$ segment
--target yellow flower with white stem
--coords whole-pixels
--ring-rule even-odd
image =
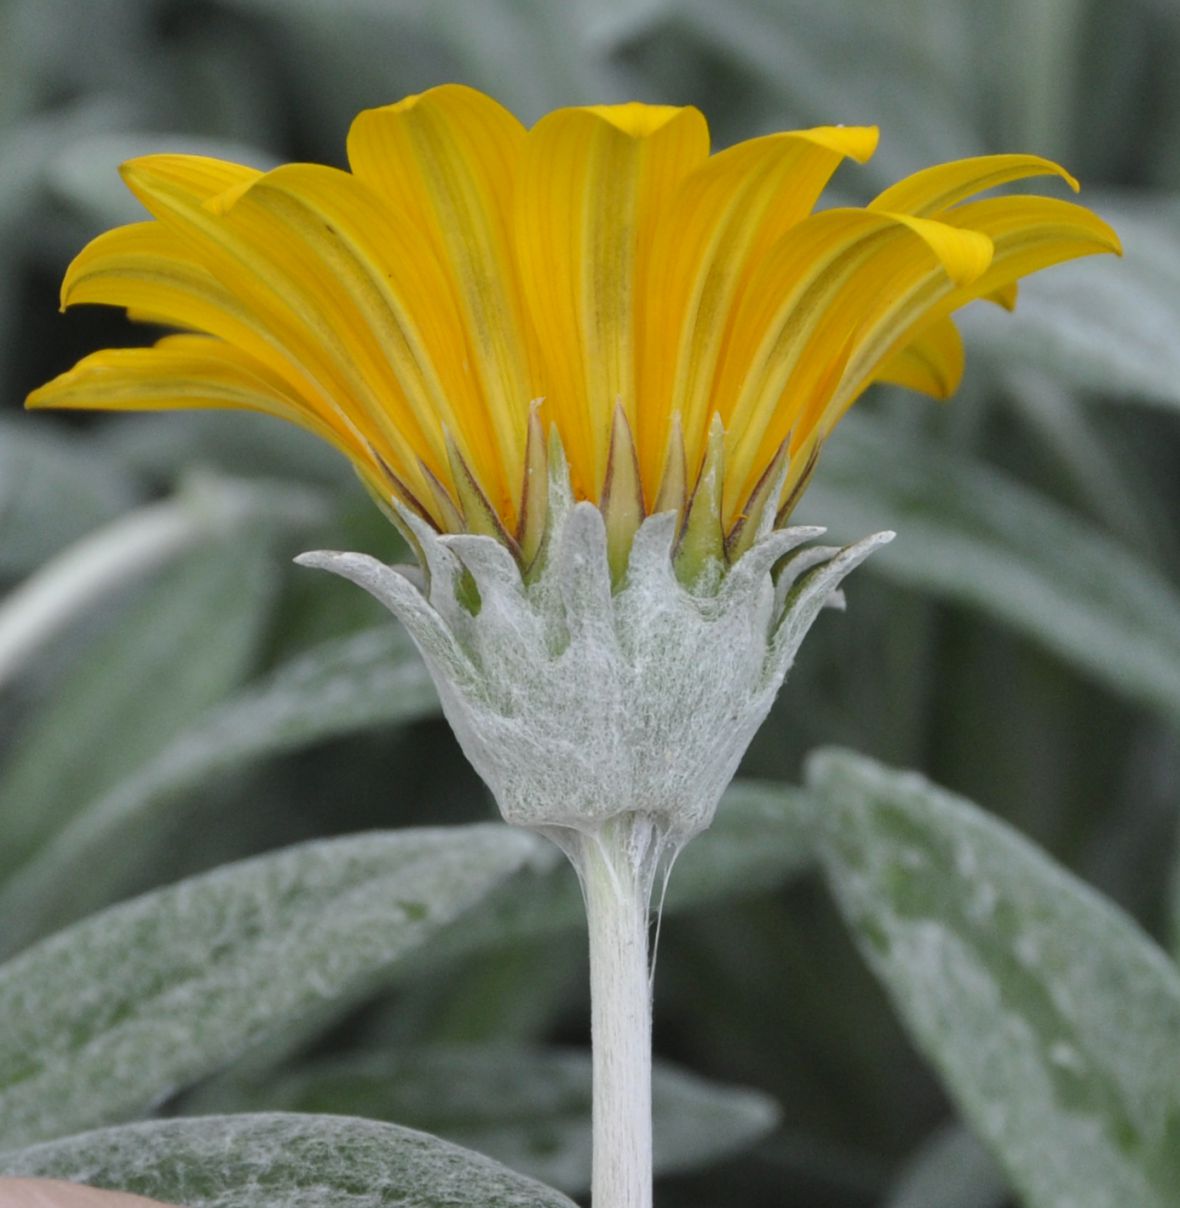
[[[100,351],[29,396],[30,407],[141,409],[216,407],[265,412],[304,427],[339,448],[418,553],[424,581],[356,554],[309,557],[363,583],[403,618],[428,659],[459,738],[512,822],[580,830],[620,813],[642,812],[679,843],[704,825],[816,612],[879,537],[841,552],[802,545],[819,531],[783,527],[836,423],[873,381],[897,382],[941,398],[956,388],[964,354],[951,314],[977,297],[1014,305],[1017,278],[1063,259],[1119,249],[1112,229],[1086,209],[1055,197],[974,195],[1031,175],[1073,180],[1061,167],[1033,155],[993,155],[934,166],[898,182],[864,207],[813,208],[842,159],[867,160],[878,142],[874,127],[821,127],[758,137],[711,155],[706,121],[697,109],[635,103],[556,110],[528,130],[492,98],[452,84],[358,115],[347,138],[350,170],[294,163],[265,172],[200,156],[155,154],[123,165],[124,180],[152,217],[98,236],[69,266],[62,301],[123,306],[133,318],[178,329],[151,347]]]
[[[630,104],[556,110],[528,130],[488,96],[452,84],[358,116],[348,137],[349,171],[297,163],[266,172],[195,156],[153,155],[124,165],[124,179],[152,217],[99,236],[69,266],[62,302],[124,306],[132,317],[177,330],[149,348],[100,351],[30,396],[29,406],[120,409],[235,408],[271,414],[316,433],[343,453],[416,550],[421,568],[391,567],[363,554],[317,552],[302,558],[360,583],[401,618],[423,654],[463,749],[491,788],[506,820],[545,832],[567,851],[583,882],[590,930],[594,1047],[594,1208],[647,1208],[651,1202],[647,909],[655,870],[706,825],[819,609],[836,599],[841,578],[892,533],[839,549],[805,544],[823,530],[784,527],[828,436],[871,383],[888,380],[944,399],[958,385],[964,352],[951,314],[980,297],[1012,307],[1019,277],[1068,258],[1119,249],[1115,233],[1085,208],[1052,197],[975,195],[1027,176],[1055,176],[1077,188],[1064,169],[1033,155],[994,155],[938,165],[901,180],[864,207],[813,208],[842,159],[867,160],[878,141],[873,127],[826,127],[764,136],[711,155],[705,118],[693,108]]]
[[[1112,231],[1087,210],[1060,200],[1023,196],[968,201],[976,193],[1022,177],[1067,173],[1035,155],[988,156],[934,167],[901,181],[864,207],[811,211],[842,159],[867,160],[878,140],[872,127],[824,127],[759,137],[711,155],[706,120],[693,108],[630,104],[559,110],[527,130],[496,101],[452,84],[358,116],[348,136],[349,171],[297,163],[266,172],[195,156],[154,155],[124,165],[125,181],[153,217],[99,236],[70,265],[62,302],[125,306],[132,317],[181,330],[149,348],[100,351],[31,396],[29,406],[136,409],[227,407],[266,412],[308,428],[343,451],[379,500],[395,499],[438,532],[487,533],[507,546],[527,572],[535,561],[546,527],[547,429],[555,428],[567,458],[574,496],[601,506],[616,580],[643,517],[669,509],[678,513],[681,566],[694,572],[710,554],[734,561],[767,510],[786,519],[837,420],[872,382],[886,379],[944,398],[960,380],[963,349],[950,314],[978,296],[1012,303],[1018,277],[1063,259],[1118,248]]]
[[[1028,176],[1072,177],[1036,155],[992,155],[935,166],[903,179],[863,207],[813,208],[842,159],[867,160],[878,142],[875,127],[825,127],[763,136],[711,155],[706,121],[697,109],[635,103],[556,110],[528,130],[492,98],[452,84],[358,115],[347,138],[350,170],[294,163],[267,172],[193,155],[152,155],[123,165],[124,180],[152,217],[98,236],[69,266],[62,301],[123,306],[133,318],[178,329],[151,347],[99,351],[31,395],[29,406],[120,409],[235,408],[271,414],[311,430],[341,451],[417,551],[424,581],[356,554],[309,558],[360,581],[403,618],[434,671],[448,716],[509,821],[581,830],[620,813],[642,812],[679,843],[704,825],[816,612],[878,538],[843,551],[800,546],[819,531],[783,527],[836,423],[873,381],[892,381],[943,398],[959,383],[964,351],[951,314],[977,297],[1014,305],[1017,278],[1063,259],[1119,249],[1115,233],[1090,211],[1055,197],[974,195]]]

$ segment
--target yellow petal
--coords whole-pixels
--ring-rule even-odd
[[[512,246],[511,199],[526,135],[522,124],[495,101],[466,86],[446,85],[386,107],[365,111],[354,120],[347,142],[352,172],[387,203],[393,220],[415,230],[447,267],[468,340],[468,352],[489,414],[497,456],[506,468],[506,480],[518,488],[522,481],[529,403],[541,392],[534,367],[537,361],[525,323]]]
[[[157,221],[124,226],[99,236],[84,248],[68,269],[62,289],[62,305],[99,304],[127,307],[129,315],[139,320],[211,334],[259,364],[282,381],[287,392],[303,399],[335,431],[348,433],[351,447],[381,447],[381,435],[348,405],[348,394],[335,389],[331,377],[306,360],[306,341],[299,327],[265,310],[251,309],[238,294],[228,289],[189,252],[183,238]],[[399,460],[393,450],[382,449],[383,461]]]
[[[862,162],[872,154],[877,142],[876,128],[824,127],[751,139],[715,155],[684,180],[655,231],[651,256],[646,337],[640,365],[640,414],[637,442],[649,500],[658,480],[672,415],[680,411],[694,465],[703,458],[712,405],[713,379],[727,330],[727,318],[744,281],[781,235],[809,214],[834,170],[846,155]]]
[[[953,289],[945,282],[931,278],[877,316],[872,331],[867,329],[838,389],[834,394],[826,424],[833,425],[874,377],[876,371],[912,339],[917,332],[977,298],[1007,297],[1014,282],[1036,270],[1080,256],[1122,250],[1117,235],[1105,222],[1081,206],[1047,197],[998,197],[962,205],[943,214],[946,225],[979,231],[992,241],[994,252],[987,270],[967,286]]]
[[[285,281],[284,294],[319,348],[331,350],[337,364],[351,371],[353,397],[380,427],[422,440],[421,456],[429,463],[441,444],[444,468],[449,465],[442,432],[448,432],[485,493],[497,507],[516,495],[520,481],[508,482],[468,354],[463,325],[442,267],[413,229],[395,223],[376,195],[349,174],[313,165],[288,165],[265,175],[227,212],[220,227],[227,247],[247,248],[276,282]],[[235,288],[241,288],[246,273],[234,271]]]
[[[482,449],[482,458],[468,457],[472,467],[495,466],[494,451],[487,439],[486,414],[472,403],[473,392],[460,324],[438,262],[414,234],[392,223],[376,196],[347,173],[311,165],[288,165],[258,178],[221,214],[176,188],[170,175],[154,176],[154,161],[133,164],[134,181],[169,227],[177,231],[212,274],[296,356],[328,394],[358,416],[358,424],[396,473],[423,485],[418,460],[441,478],[448,474],[442,428],[449,427],[467,455],[472,425]],[[504,491],[493,470],[491,494],[499,498]]]
[[[886,361],[874,375],[874,380],[906,387],[940,400],[948,399],[958,387],[964,368],[964,351],[962,339],[952,319],[944,318],[933,323]]]
[[[988,293],[981,295],[985,300],[990,301],[1010,312],[1014,310],[1017,304],[1019,287],[1017,281],[1011,281],[1005,285]]]
[[[122,165],[120,171],[128,188],[152,214],[160,216],[157,208],[162,193],[168,196],[187,199],[191,203],[203,204],[219,195],[247,184],[263,174],[257,169],[203,156],[158,154],[133,159]]]
[[[792,459],[822,410],[816,410],[839,381],[865,330],[871,330],[880,315],[928,282],[940,282],[949,290],[955,281],[976,280],[992,251],[988,237],[927,220],[856,209],[838,209],[816,214],[787,232],[753,278],[733,322],[733,334],[714,390],[733,441],[727,515],[752,491],[761,471],[790,433]]]
[[[44,408],[148,410],[223,408],[263,412],[292,422],[327,440],[358,464],[367,460],[365,454],[348,433],[329,424],[262,364],[223,342],[207,336],[180,335],[162,338],[154,347],[104,350],[86,357],[73,368],[30,394],[25,405],[32,409]]]
[[[1017,279],[1047,266],[1080,256],[1101,253],[1122,254],[1122,245],[1117,233],[1103,220],[1085,207],[1056,199],[1032,196],[1015,196],[988,199],[963,205],[945,215],[943,221],[950,226],[978,231],[992,240],[996,251],[989,269],[972,286],[968,297],[983,296],[1002,290]]]
[[[546,362],[545,383],[547,407],[563,438],[577,491],[595,498],[604,479],[612,414],[620,402],[634,431],[638,410],[635,348],[644,338],[638,299],[645,297],[648,254],[656,222],[682,179],[707,158],[708,132],[702,115],[694,109],[631,105],[555,111],[542,119],[528,135],[516,204],[516,240],[525,296]]]
[[[211,333],[249,352],[298,390],[308,389],[310,382],[278,348],[272,331],[258,323],[248,310],[186,248],[183,240],[156,221],[122,226],[99,236],[88,244],[69,266],[61,290],[62,308],[85,303],[120,306],[140,320]]]
[[[928,217],[934,216],[979,192],[1020,179],[1043,175],[1058,175],[1076,192],[1079,188],[1077,181],[1063,168],[1052,161],[1033,155],[1004,154],[968,158],[930,167],[903,179],[881,193],[871,202],[868,208],[888,212],[901,212]]]
[[[945,223],[898,213],[891,213],[887,215],[912,230],[933,250],[953,285],[964,287],[971,285],[987,270],[993,255],[992,241],[984,233],[969,227],[956,227]]]

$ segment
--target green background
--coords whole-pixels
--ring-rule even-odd
[[[244,521],[78,609],[0,688],[0,935],[9,952],[99,907],[223,862],[321,835],[491,819],[494,808],[415,680],[416,705],[349,703],[347,681],[315,698],[318,712],[221,765],[206,749],[227,740],[205,721],[305,650],[388,622],[361,592],[290,564],[293,553],[323,545],[398,556],[397,539],[334,455],[275,422],[225,415],[63,417],[21,414],[23,395],[91,349],[147,339],[112,311],[57,314],[57,285],[70,256],[93,234],[137,215],[115,172],[119,161],[147,150],[197,150],[260,165],[294,159],[339,164],[354,112],[451,79],[488,90],[527,122],[562,104],[632,99],[700,105],[720,146],[770,130],[839,122],[881,125],[878,156],[838,174],[833,197],[857,201],[926,163],[995,151],[1031,151],[1061,160],[1083,183],[1082,199],[1120,230],[1127,255],[1062,267],[1026,284],[1016,314],[968,314],[966,383],[946,406],[886,389],[869,394],[833,440],[797,516],[849,539],[889,526],[900,536],[848,583],[848,614],[821,617],[742,770],[745,776],[795,784],[807,751],[832,742],[923,773],[1009,822],[1131,913],[1165,947],[1175,944],[1169,888],[1175,863],[1180,703],[1180,86],[1180,9],[1167,0],[700,0],[437,0],[418,3],[375,0],[4,0],[0,5],[0,583],[11,590],[84,535],[172,492],[256,489]],[[781,1105],[781,1121],[743,1152],[660,1180],[663,1208],[710,1204],[996,1208],[1010,1201],[852,944],[820,877],[802,870],[669,917],[660,940],[655,1041],[658,1054],[705,1076],[758,1089]],[[424,967],[341,1016],[273,1040],[288,1071],[311,1056],[504,1041],[584,1046],[588,1032],[583,937],[568,929]],[[167,1114],[236,1102],[224,1079],[165,1102]],[[110,822],[111,799],[139,801],[152,774],[165,782],[129,820]],[[167,779],[168,760],[196,733],[195,772]],[[69,862],[54,864],[62,835],[81,834]],[[380,1116],[381,1095],[351,1110]]]

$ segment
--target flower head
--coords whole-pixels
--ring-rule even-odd
[[[959,382],[963,349],[950,315],[977,297],[1012,305],[1019,276],[1068,258],[1119,248],[1114,232],[1086,209],[1060,200],[1025,195],[972,200],[975,194],[1026,176],[1069,174],[1035,155],[994,155],[939,165],[904,179],[863,208],[812,209],[842,159],[867,160],[878,141],[873,127],[823,127],[756,138],[711,155],[705,118],[693,108],[629,104],[556,110],[528,131],[498,103],[467,87],[448,85],[357,116],[348,138],[349,171],[296,163],[265,172],[198,156],[152,155],[123,165],[124,178],[152,218],[99,236],[69,266],[62,302],[125,306],[132,317],[179,330],[150,348],[100,351],[30,396],[29,406],[133,409],[224,407],[272,413],[322,436],[347,456],[377,499],[407,509],[436,532],[488,534],[509,549],[526,573],[535,565],[549,521],[546,429],[558,432],[575,497],[598,505],[605,519],[610,566],[617,584],[639,524],[651,513],[676,512],[676,560],[682,579],[741,557],[764,515],[785,522],[831,429],[872,381],[888,380],[945,398]]]

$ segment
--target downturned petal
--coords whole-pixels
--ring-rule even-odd
[[[1059,176],[1077,193],[1079,183],[1061,166],[1047,159],[1031,155],[1003,154],[968,158],[930,167],[913,174],[885,190],[872,201],[868,208],[885,212],[906,213],[921,217],[932,217],[978,193],[1019,179],[1047,175]]]
[[[349,397],[308,351],[307,342],[300,327],[273,309],[250,307],[237,292],[226,288],[194,255],[179,234],[156,221],[116,228],[91,241],[69,267],[62,289],[62,308],[79,304],[101,304],[125,307],[132,318],[218,337],[223,358],[232,354],[246,358],[281,381],[284,393],[303,400],[308,411],[346,442],[347,450],[368,449],[367,462],[375,458],[385,465],[397,459],[396,452],[384,446],[379,433],[347,404]],[[421,491],[418,475],[411,469],[406,476]]]
[[[983,295],[984,300],[992,302],[1010,312],[1015,310],[1018,301],[1019,285],[1015,280],[1001,287]]]
[[[874,380],[906,387],[940,400],[948,399],[958,387],[964,370],[964,351],[962,339],[953,320],[946,318],[934,322],[884,363],[874,376]]]
[[[153,347],[105,350],[86,357],[73,368],[30,394],[25,405],[31,409],[54,408],[109,410],[235,409],[266,413],[296,424],[334,445],[372,478],[378,469],[347,430],[341,430],[288,388],[286,383],[253,358],[221,341],[206,336],[180,335],[165,337]]]
[[[955,281],[976,280],[992,255],[989,237],[927,220],[846,208],[813,215],[787,233],[752,279],[733,323],[733,333],[715,388],[732,441],[726,505],[728,516],[751,493],[763,468],[789,434],[793,467],[864,336],[890,308],[931,282],[952,290]]]
[[[1081,256],[1121,251],[1120,241],[1111,227],[1084,207],[1055,199],[1036,197],[1002,197],[967,203],[943,214],[945,225],[974,230],[990,238],[994,251],[987,270],[969,285],[955,289],[938,280],[928,280],[880,315],[872,331],[867,330],[838,390],[834,393],[828,422],[834,423],[871,382],[881,366],[908,344],[919,332],[977,298],[1016,300],[1012,287],[1018,279],[1045,267]]]
[[[988,271],[979,278],[968,292],[968,299],[1001,292],[1017,279],[1045,267],[1080,256],[1104,253],[1122,254],[1122,245],[1117,233],[1103,220],[1085,207],[1056,199],[1031,196],[1017,196],[988,199],[963,205],[945,215],[943,221],[950,226],[978,231],[992,240],[996,251]]]
[[[156,154],[131,160],[121,166],[120,171],[128,188],[151,214],[160,217],[160,201],[181,198],[196,204],[204,204],[219,195],[246,185],[262,175],[259,170],[208,157],[188,155]]]
[[[710,416],[713,378],[725,342],[728,315],[745,281],[780,236],[808,215],[831,176],[845,156],[863,163],[877,147],[877,130],[871,127],[824,127],[772,135],[738,144],[714,156],[685,179],[657,227],[652,248],[646,334],[640,370],[642,409],[636,438],[649,499],[658,478],[671,415],[680,412],[694,459],[702,456]]]
[[[516,240],[524,292],[546,363],[546,405],[564,440],[576,489],[582,495],[597,496],[605,473],[611,418],[616,404],[621,403],[634,430],[638,399],[635,347],[644,339],[638,300],[645,296],[649,253],[656,222],[683,178],[705,160],[708,150],[708,130],[699,111],[658,106],[622,106],[559,110],[542,119],[528,135],[516,207]]]
[[[455,299],[468,339],[469,353],[490,418],[495,448],[510,484],[520,484],[523,472],[523,454],[530,401],[540,394],[536,367],[538,358],[525,323],[513,252],[511,201],[526,136],[523,125],[498,103],[471,88],[448,84],[387,107],[365,111],[355,119],[348,136],[348,154],[353,173],[387,204],[393,221],[412,229],[432,246],[449,273]]]
[[[1111,228],[1082,207],[1030,196],[974,200],[977,194],[1033,175],[1075,180],[1052,161],[1029,155],[985,156],[934,166],[885,189],[867,208],[810,212],[842,159],[866,160],[876,148],[875,128],[822,127],[752,139],[710,158],[706,122],[696,109],[630,104],[558,110],[528,131],[495,101],[461,85],[446,85],[357,117],[349,136],[350,173],[299,163],[267,172],[194,155],[148,156],[123,165],[124,180],[154,220],[117,229],[87,245],[66,273],[61,302],[123,306],[131,317],[181,330],[152,347],[96,354],[30,396],[28,406],[125,409],[226,407],[269,413],[314,432],[351,458],[371,492],[415,533],[430,526],[492,537],[528,576],[544,573],[556,515],[598,527],[617,586],[635,541],[666,539],[671,519],[644,526],[652,510],[678,513],[677,565],[682,575],[714,574],[794,506],[834,425],[871,381],[894,382],[943,399],[958,386],[964,355],[952,312],[976,298],[1012,308],[1021,276],[1065,259],[1120,249]]]
[[[992,241],[985,233],[968,227],[955,227],[945,223],[892,212],[888,216],[910,228],[928,245],[938,258],[951,282],[956,286],[965,287],[971,285],[987,270],[993,255]]]

